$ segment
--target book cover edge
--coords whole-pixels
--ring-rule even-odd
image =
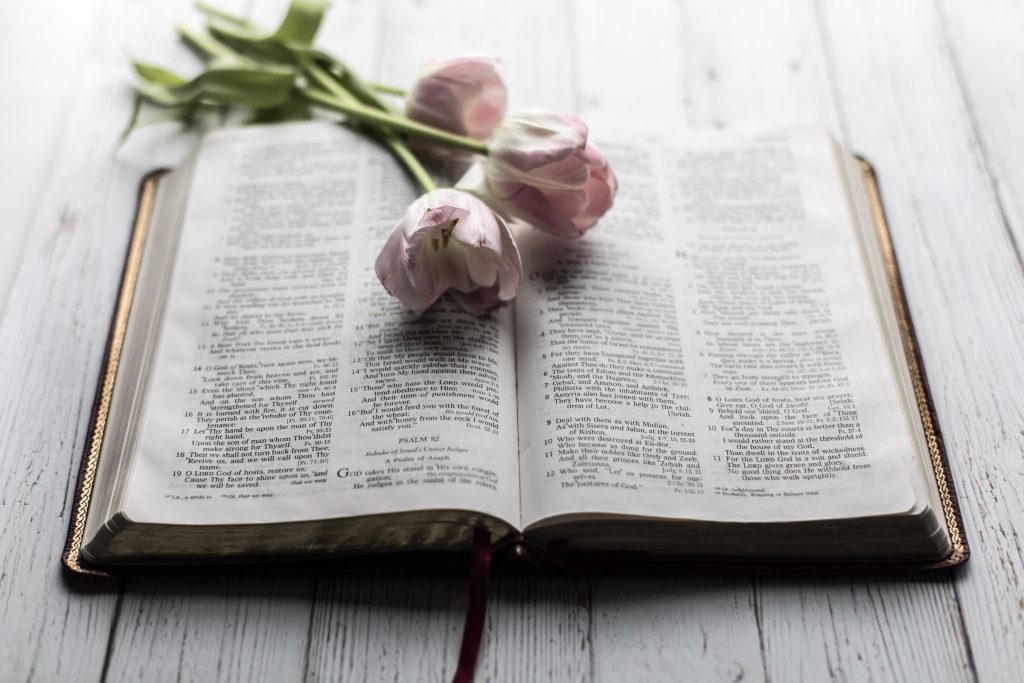
[[[963,525],[959,502],[950,469],[949,461],[931,394],[913,322],[911,318],[901,275],[884,209],[876,171],[868,160],[858,154],[857,158],[864,176],[873,222],[881,242],[890,292],[899,323],[901,336],[924,432],[927,440],[935,480],[952,546],[952,552],[945,559],[932,563],[923,563],[920,568],[938,568],[956,566],[968,560],[970,551]]]
[[[62,557],[64,568],[72,574],[111,577],[111,573],[87,566],[81,557],[81,549],[97,466],[105,432],[106,423],[126,329],[140,266],[143,249],[150,222],[158,178],[168,173],[167,168],[149,172],[141,181],[132,229],[106,347],[85,450],[82,457],[72,507],[72,515]]]

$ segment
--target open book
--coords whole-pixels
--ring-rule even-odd
[[[496,544],[560,563],[607,554],[638,559],[947,565],[964,561],[967,549],[870,169],[818,130],[669,136],[635,133],[599,139],[622,183],[616,205],[599,226],[578,241],[560,241],[526,226],[516,226],[527,274],[515,304],[477,319],[445,299],[419,319],[390,298],[373,273],[374,258],[415,190],[388,152],[335,124],[308,122],[224,130],[209,134],[189,163],[145,183],[64,562],[74,571],[114,570],[140,565],[209,564],[466,550],[476,528],[487,529]]]

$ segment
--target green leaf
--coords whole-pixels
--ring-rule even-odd
[[[133,100],[132,111],[131,109],[129,120],[120,137],[122,143],[128,138],[131,133],[138,125],[139,116],[143,102],[142,95],[136,94]]]
[[[247,121],[247,123],[266,123],[299,120],[309,118],[310,111],[304,99],[298,97],[289,100],[279,107],[261,109],[257,109]]]
[[[293,0],[282,23],[271,38],[282,43],[311,45],[317,33],[328,4],[327,0]]]
[[[310,58],[319,66],[333,76],[339,85],[361,102],[369,106],[388,112],[393,112],[392,108],[379,97],[372,87],[361,79],[345,64],[335,57],[323,51],[314,49],[310,51]]]
[[[282,23],[274,32],[268,33],[246,19],[200,3],[197,7],[208,16],[210,33],[219,40],[236,48],[251,51],[262,57],[291,63],[295,61],[292,52],[311,47],[318,31],[328,4],[327,0],[292,0]]]
[[[211,59],[216,63],[226,64],[251,65],[251,61],[235,52],[208,33],[197,31],[186,26],[180,24],[176,27],[179,34],[185,42],[202,56]]]
[[[132,66],[138,76],[151,85],[173,87],[181,86],[187,84],[188,80],[162,67],[142,62],[134,61]]]
[[[270,38],[258,34],[249,28],[212,23],[207,27],[211,35],[220,42],[239,52],[261,59],[280,63],[293,64],[296,60],[294,48],[280,43]]]
[[[249,24],[248,19],[233,14],[201,1],[195,4],[195,9],[207,16],[209,18],[218,19],[236,25],[244,25]]]
[[[259,108],[271,108],[283,105],[291,98],[296,74],[292,69],[280,67],[269,67],[251,68],[240,66],[219,66],[215,65],[186,83],[175,85],[167,85],[145,80],[138,85],[139,94],[148,101],[164,107],[179,107],[192,103],[206,103]]]

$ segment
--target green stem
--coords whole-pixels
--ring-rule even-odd
[[[355,72],[336,59],[335,61],[342,70],[339,79],[360,102],[369,107],[377,109],[390,114],[397,113],[388,104],[381,100],[374,88],[359,77]]]
[[[342,112],[359,122],[377,124],[368,126],[370,132],[382,141],[426,192],[436,189],[436,185],[424,166],[392,129],[402,130],[400,121],[388,112],[388,107],[376,97],[373,90],[403,96],[405,91],[380,84],[365,84],[343,65],[349,87],[356,89],[355,94],[344,86],[330,73],[306,57],[299,61],[311,83],[327,92],[304,88],[303,92],[307,99]],[[179,27],[179,31],[188,42],[209,56],[243,59],[229,48],[212,37],[194,32],[186,27]],[[252,24],[245,19],[225,12],[200,2],[198,8],[209,16],[218,18],[239,27],[252,28]],[[431,128],[409,121],[422,137],[430,137]],[[472,139],[463,138],[474,146],[470,150],[486,154],[486,147]],[[445,144],[452,144],[459,141],[460,136],[454,136],[441,131],[436,131],[446,138]],[[380,128],[381,116],[388,119],[387,128]],[[407,127],[403,132],[411,132]]]
[[[385,131],[377,131],[378,135],[384,144],[388,146],[396,157],[401,161],[408,171],[421,186],[425,192],[433,191],[437,187],[432,178],[416,156],[412,153],[408,146],[392,133]]]
[[[245,26],[251,24],[248,20],[244,18],[225,11],[201,1],[195,4],[195,8],[200,12],[210,17],[216,18],[238,26]]]
[[[419,160],[397,136],[389,130],[377,128],[371,128],[372,132],[387,146],[413,177],[423,188],[426,193],[436,189],[436,185],[431,177]],[[327,90],[341,101],[358,106],[358,102],[353,95],[340,84],[326,70],[308,61],[305,65],[306,72],[311,81]]]
[[[209,58],[214,59],[218,58],[239,63],[250,63],[247,59],[219,41],[209,35],[179,24],[176,28],[183,40],[193,48]]]
[[[325,70],[308,59],[304,59],[302,65],[310,81],[325,90],[347,104],[355,105],[359,105],[358,100],[334,78]]]
[[[471,138],[457,135],[435,128],[421,124],[401,116],[384,112],[361,104],[349,102],[331,94],[304,87],[299,90],[310,102],[342,113],[355,121],[387,127],[392,130],[433,141],[451,147],[483,155],[487,154],[487,143]]]
[[[368,83],[369,87],[378,92],[385,94],[394,95],[394,96],[403,97],[407,96],[407,92],[403,89],[375,82]]]
[[[128,137],[131,132],[136,128],[144,99],[139,95],[137,93],[134,99],[129,121],[125,129],[120,136],[120,142],[123,143]]]

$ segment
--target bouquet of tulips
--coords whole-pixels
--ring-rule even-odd
[[[376,272],[386,290],[419,315],[448,291],[466,311],[481,315],[511,300],[517,293],[522,276],[521,258],[508,221],[516,218],[562,238],[577,238],[593,227],[611,205],[618,185],[606,158],[588,140],[587,126],[577,117],[534,110],[506,116],[507,95],[498,60],[485,56],[465,56],[426,66],[409,92],[364,81],[340,60],[312,46],[328,0],[294,0],[279,28],[270,33],[242,18],[199,4],[208,21],[205,32],[179,26],[181,37],[208,60],[204,71],[190,80],[152,64],[134,62],[138,93],[129,130],[136,124],[142,103],[165,108],[177,119],[188,123],[206,111],[237,107],[251,110],[254,123],[307,117],[312,107],[340,113],[352,127],[383,142],[426,192],[408,207],[376,260]],[[438,188],[413,149],[446,148],[476,156],[467,173],[454,187]],[[404,113],[387,103],[390,96],[405,97]]]

